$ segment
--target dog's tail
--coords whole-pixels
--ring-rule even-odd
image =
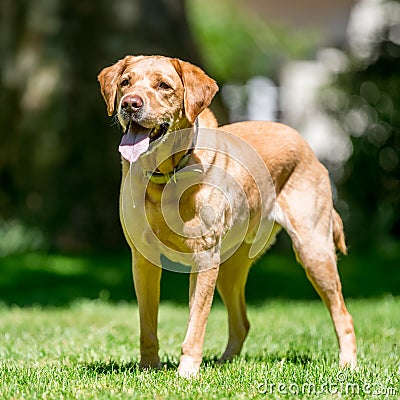
[[[342,219],[338,213],[334,208],[333,210],[332,218],[333,230],[333,238],[336,249],[340,250],[344,255],[347,255],[347,247],[346,247],[344,231]]]

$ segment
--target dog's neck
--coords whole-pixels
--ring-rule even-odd
[[[198,174],[202,172],[200,169],[193,169],[181,171],[188,165],[196,145],[199,128],[199,123],[197,118],[192,128],[190,128],[192,135],[188,134],[187,130],[182,130],[175,132],[171,132],[167,135],[174,135],[166,138],[165,143],[163,143],[151,154],[142,156],[139,160],[142,166],[144,175],[151,182],[157,184],[165,184],[171,181],[176,181],[188,175]],[[164,148],[167,153],[163,154]]]

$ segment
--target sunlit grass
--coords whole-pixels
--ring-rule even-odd
[[[136,306],[128,303],[112,304],[99,300],[92,301],[82,300],[62,308],[25,308],[2,306],[0,312],[0,398],[46,398],[50,399],[69,398],[79,399],[126,398],[193,399],[218,398],[284,398],[337,398],[341,392],[342,398],[380,398],[372,394],[386,392],[393,400],[400,393],[399,376],[399,353],[400,321],[397,317],[400,304],[399,298],[386,297],[378,300],[353,300],[348,303],[355,320],[359,352],[359,369],[354,372],[340,370],[337,366],[337,352],[336,341],[327,311],[319,301],[268,301],[261,305],[248,307],[252,327],[241,356],[229,364],[217,365],[215,359],[223,350],[227,336],[226,313],[221,304],[215,305],[210,316],[204,348],[204,361],[199,379],[192,381],[182,380],[175,374],[187,320],[187,307],[169,303],[162,303],[159,320],[160,354],[165,367],[162,371],[143,371],[138,370],[139,352],[139,330]]]
[[[358,343],[359,369],[354,372],[340,370],[337,366],[337,344],[328,313],[290,252],[272,250],[251,269],[246,290],[251,328],[241,356],[229,364],[219,365],[215,362],[225,348],[227,337],[226,313],[217,295],[209,321],[204,347],[204,361],[199,379],[190,382],[177,378],[176,371],[187,322],[188,275],[164,271],[161,292],[162,302],[159,319],[160,355],[165,368],[160,371],[143,371],[138,370],[139,354],[139,335],[138,312],[135,304],[128,250],[122,254],[97,254],[76,256],[55,254],[26,254],[0,258],[0,399],[11,399],[113,399],[138,398],[177,399],[322,398],[399,398],[399,376],[400,298],[390,294],[399,295],[399,247],[381,252],[366,252],[342,257],[339,264],[346,301],[354,318]]]

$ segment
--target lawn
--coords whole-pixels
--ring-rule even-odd
[[[249,307],[249,314],[252,327],[241,356],[231,364],[217,365],[214,358],[222,352],[226,337],[226,315],[222,305],[216,304],[210,316],[204,350],[205,359],[200,378],[189,382],[176,376],[181,342],[184,336],[187,311],[186,307],[165,302],[161,307],[159,332],[162,358],[165,368],[160,371],[139,371],[137,364],[139,335],[136,306],[128,303],[111,304],[102,300],[82,300],[62,308],[46,308],[34,307],[24,308],[4,306],[0,308],[1,332],[0,355],[0,399],[60,399],[145,398],[178,399],[269,398],[374,398],[398,398],[400,393],[398,348],[400,332],[399,310],[400,301],[390,296],[377,300],[354,300],[349,302],[349,307],[354,316],[357,328],[360,368],[354,372],[338,369],[335,338],[327,313],[319,301],[268,301],[261,305]]]
[[[341,260],[341,275],[349,309],[354,318],[358,342],[359,368],[355,372],[337,368],[337,346],[332,326],[327,312],[291,255],[273,251],[252,269],[247,289],[251,330],[241,355],[230,364],[218,365],[215,361],[222,352],[227,339],[226,313],[217,296],[210,316],[204,348],[204,361],[199,379],[187,381],[178,377],[176,371],[187,320],[187,275],[165,272],[162,287],[162,301],[159,320],[160,354],[165,367],[160,371],[140,371],[137,366],[139,359],[139,334],[137,305],[134,301],[128,254],[74,256],[34,254],[8,256],[0,260],[0,399],[84,399],[131,398],[168,399],[279,398],[286,399],[309,398],[321,399],[326,398],[379,398],[396,399],[400,397],[400,357],[399,353],[400,311],[399,253],[388,252],[352,255]]]

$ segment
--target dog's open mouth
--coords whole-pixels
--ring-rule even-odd
[[[121,155],[127,160],[132,163],[137,161],[141,154],[145,153],[149,148],[151,143],[162,137],[167,132],[169,127],[169,123],[164,123],[159,126],[152,128],[146,128],[133,121],[129,121],[121,141],[119,148]]]

